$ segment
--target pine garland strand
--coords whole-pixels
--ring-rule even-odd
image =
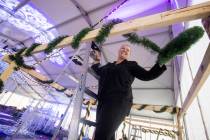
[[[106,39],[110,33],[111,29],[115,26],[114,25],[122,22],[123,21],[119,19],[115,19],[113,20],[108,23],[104,25],[103,25],[98,34],[96,38],[95,37],[95,42],[99,45],[103,44],[106,40]]]
[[[69,36],[60,36],[56,38],[49,43],[48,44],[47,48],[43,51],[47,54],[51,53],[56,46],[57,45],[64,39]]]
[[[163,106],[159,109],[161,110],[152,110],[153,112],[160,113],[168,111],[166,110],[170,108],[171,111],[169,113],[173,115],[174,114],[175,114],[179,112],[179,108],[177,107]],[[132,104],[135,106],[133,107],[139,111],[144,110],[146,107],[151,106],[153,105],[143,104],[138,107],[135,107],[136,105],[139,106],[136,104]]]
[[[2,93],[4,85],[4,83],[0,78],[0,95]]]
[[[173,107],[172,111],[169,113],[174,114],[179,113],[177,112],[178,108],[177,107]]]
[[[154,112],[159,113],[165,112],[169,107],[170,106],[164,106],[159,110],[153,110]]]
[[[21,49],[15,54],[15,57],[20,57],[23,52],[28,48],[25,47]]]
[[[143,104],[145,105],[141,105],[138,109],[139,111],[144,109],[149,105]]]
[[[36,69],[32,66],[26,65],[22,56],[21,55],[26,49],[27,48],[23,48],[21,49],[17,52],[17,53],[13,55],[9,55],[9,59],[12,61],[14,61],[17,66],[17,67],[14,68],[14,70],[17,70],[15,71],[19,70],[19,67],[22,67],[28,69]]]
[[[37,81],[43,84],[51,84],[55,81],[53,80],[48,80],[44,81],[37,78],[35,78]]]
[[[127,34],[124,34],[123,36],[128,39],[126,40],[130,42],[130,43],[140,45],[140,44],[147,49],[149,49],[153,51],[151,52],[158,53],[160,52],[160,47],[156,44],[147,38],[145,37],[140,37],[135,33],[131,33]]]
[[[71,45],[73,49],[77,49],[79,47],[81,40],[93,29],[91,28],[85,28],[81,30],[78,34],[73,37],[73,41],[72,41]]]
[[[42,44],[38,43],[34,43],[31,45],[32,46],[28,48],[25,53],[25,56],[28,57],[32,55],[31,52],[33,52],[34,49],[40,45]]]
[[[181,54],[187,51],[192,45],[193,44],[199,40],[203,35],[204,34],[204,30],[200,27],[199,26],[195,26],[195,27],[190,28],[181,33],[175,38],[171,41],[163,48],[159,54],[157,62],[162,65],[163,64],[165,64],[174,57],[179,54]]]
[[[58,89],[56,87],[56,91],[61,92],[65,92],[67,89],[68,88]]]

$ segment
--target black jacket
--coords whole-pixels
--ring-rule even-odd
[[[158,63],[156,64],[148,71],[143,68],[136,63],[138,62],[125,60],[119,64],[111,63],[109,63],[101,67],[100,68],[100,64],[95,64],[91,67],[96,73],[96,74],[100,76],[99,82],[98,97],[99,101],[102,101],[107,99],[111,99],[122,100],[122,99],[131,100],[133,99],[132,92],[131,84],[133,83],[135,77],[141,80],[146,81],[152,80],[156,78],[162,74],[166,69],[166,67],[164,64],[161,68]]]

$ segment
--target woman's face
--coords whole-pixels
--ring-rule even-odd
[[[123,59],[128,59],[130,55],[130,53],[131,51],[129,46],[127,45],[122,45],[120,49],[119,50],[118,54],[118,58]]]

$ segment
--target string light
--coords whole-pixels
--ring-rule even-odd
[[[92,26],[93,28],[99,24],[100,23],[107,19],[107,18],[117,10],[128,1],[130,0],[125,0],[121,3],[107,14],[107,15],[100,19],[97,23]]]

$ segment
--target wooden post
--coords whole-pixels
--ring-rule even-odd
[[[180,116],[180,111],[177,115],[177,119],[178,131],[178,140],[183,140],[183,128],[181,122],[182,116]]]
[[[183,104],[181,111],[180,116],[183,116],[184,114],[192,103],[198,94],[203,85],[209,76],[210,74],[210,45],[209,43],[209,47],[208,47],[204,57],[201,63],[197,73],[194,79],[190,89],[186,98]]]

